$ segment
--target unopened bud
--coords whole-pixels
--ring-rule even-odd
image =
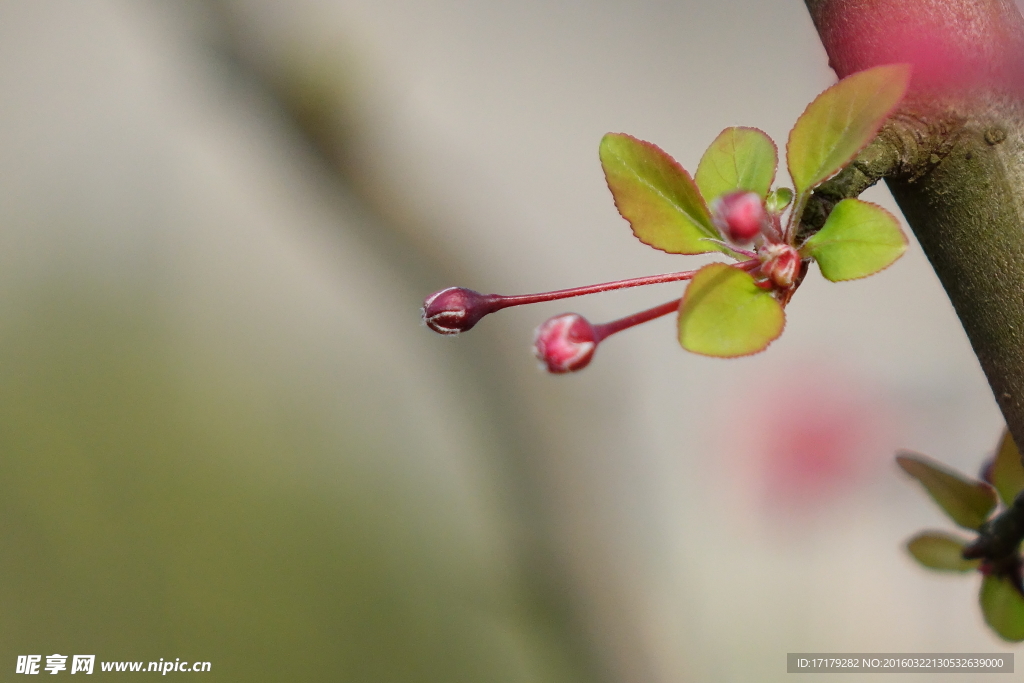
[[[567,313],[552,318],[538,327],[535,333],[534,350],[536,357],[544,363],[548,371],[557,374],[577,371],[587,366],[591,360],[598,343],[594,328],[586,319],[576,313]]]
[[[767,224],[768,219],[763,200],[757,193],[746,191],[737,191],[719,197],[711,204],[715,223],[726,235],[732,242],[740,244],[749,242],[757,236]]]
[[[782,288],[787,288],[793,285],[799,275],[801,267],[801,258],[799,254],[793,247],[783,244],[768,244],[760,253],[762,264],[760,270],[775,286]]]
[[[451,335],[471,329],[480,319],[491,311],[488,297],[469,289],[454,287],[450,287],[434,293],[425,300],[422,310],[422,319],[429,328],[441,334]]]

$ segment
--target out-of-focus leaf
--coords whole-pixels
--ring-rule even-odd
[[[791,189],[784,187],[780,187],[768,194],[766,201],[767,210],[772,213],[780,213],[792,202],[794,194]]]
[[[758,287],[752,276],[746,272],[721,263],[704,266],[694,277],[687,289],[680,305],[679,324],[679,340],[684,349],[704,355],[719,357],[735,357],[753,354],[763,350],[782,333],[785,322],[783,308],[767,290]]]
[[[967,560],[962,557],[962,550],[966,544],[964,540],[943,532],[927,531],[919,534],[908,541],[907,548],[913,557],[922,565],[930,569],[943,571],[966,572],[977,568],[981,560]]]
[[[654,144],[623,134],[608,134],[602,139],[599,152],[608,185],[613,195],[618,211],[630,224],[636,237],[646,244],[669,253],[696,254],[721,250],[719,246],[706,238],[722,239],[713,224],[705,202],[691,177],[675,160]]]
[[[954,522],[965,528],[976,530],[985,522],[997,503],[996,494],[993,488],[984,482],[969,479],[922,455],[905,453],[895,458],[902,469],[922,483],[932,497]]]
[[[880,206],[849,197],[840,201],[833,209],[821,230],[814,234],[800,249],[801,256],[814,258],[818,263],[824,277],[832,282],[862,278],[876,273],[892,264],[905,252],[908,242],[895,217]]]
[[[1009,578],[990,575],[983,579],[979,597],[980,604],[986,622],[1000,637],[1008,641],[1017,642],[1024,640],[1024,598]]]
[[[694,179],[703,197],[709,204],[719,196],[741,190],[754,192],[764,199],[775,177],[778,161],[777,148],[769,136],[759,129],[743,127],[730,127],[722,131],[705,152],[699,163]]]
[[[992,483],[1004,503],[1009,506],[1024,487],[1024,466],[1022,466],[1020,453],[1010,433],[1006,429],[1000,442],[991,471],[991,477]]]
[[[800,116],[790,134],[787,146],[787,159],[790,173],[798,196],[804,194],[839,171],[865,146],[872,140],[887,118],[903,97],[910,82],[911,66],[906,64],[894,64],[872,68],[849,76],[820,94]]]

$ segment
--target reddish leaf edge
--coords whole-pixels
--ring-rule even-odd
[[[778,333],[767,342],[761,349],[747,353],[728,356],[715,355],[703,353],[683,348],[689,353],[707,358],[726,360],[754,356],[763,353],[777,340],[782,336],[788,322],[784,306],[782,306],[783,320]],[[679,321],[681,310],[687,294],[689,290],[689,285],[680,300],[679,309],[676,316],[676,329],[678,329]],[[714,263],[703,265],[701,269],[714,264]],[[727,263],[723,265],[733,265]]]
[[[701,252],[685,253],[668,251],[643,240],[636,232],[631,223],[623,214],[614,192],[605,175],[605,183],[612,197],[617,212],[623,220],[627,222],[634,237],[643,244],[663,253],[675,255],[697,255],[711,253],[721,253],[721,249],[717,247]],[[696,187],[692,177],[678,161],[659,146],[654,143],[641,139],[626,133],[609,132],[604,135],[615,135],[625,137],[653,149],[667,157],[671,165],[680,172]],[[710,211],[703,196],[697,187],[697,194],[700,199],[703,208],[710,221]],[[723,239],[716,229],[716,235],[714,239]]]
[[[858,277],[835,281],[829,280],[821,273],[819,264],[819,274],[828,282],[832,284],[840,284],[848,282],[854,282],[868,278],[878,274],[888,269],[897,263],[906,253],[906,249],[909,248],[910,242],[905,231],[899,221],[894,214],[883,207],[875,203],[863,200],[858,197],[858,201],[872,206],[882,211],[895,220],[900,229],[900,233],[902,237],[904,245],[904,251],[895,259],[889,264],[880,269],[869,274]],[[808,258],[817,263],[816,259],[809,255],[805,255],[801,253],[801,258]],[[798,253],[803,248],[803,244],[798,250]]]
[[[904,92],[904,96],[891,107],[866,143],[859,148],[842,163],[837,170],[811,187],[805,189],[803,193],[809,195],[813,190],[837,175],[850,164],[853,159],[871,143],[891,116],[899,107],[909,90],[909,77],[908,85]],[[911,72],[908,76],[912,76],[913,65],[905,62],[895,62],[886,64],[877,64],[852,74],[848,74],[847,78],[861,72],[882,66],[904,66]],[[797,122],[803,117],[820,96],[839,83],[841,78],[817,95],[803,110],[797,118]],[[789,147],[792,128],[786,142],[786,158],[787,172],[789,168]],[[794,186],[794,195],[797,193]]]
[[[896,453],[895,460],[902,471],[923,486],[931,498],[931,494],[927,486],[904,466],[903,461],[912,460],[959,479],[970,485],[988,489],[996,502],[989,511],[989,518],[998,507],[1000,499],[994,486],[983,480],[977,479],[957,470],[934,458],[912,450],[902,449]],[[936,501],[934,501],[946,515],[950,516],[943,506]]]
[[[769,189],[761,199],[765,199],[772,189],[778,176],[779,165],[780,161],[779,152],[779,147],[772,137],[763,130],[756,127],[748,126],[730,126],[723,130],[722,132],[731,128],[738,130],[744,130],[757,132],[762,134],[772,145],[775,160],[773,168],[773,174],[769,184]],[[706,199],[702,196],[701,198],[705,201],[705,207],[707,204]],[[787,161],[787,169],[788,167],[788,159]]]

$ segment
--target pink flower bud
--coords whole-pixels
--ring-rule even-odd
[[[793,285],[799,275],[801,267],[801,258],[799,254],[793,247],[783,244],[769,244],[759,252],[762,263],[760,270],[776,287],[787,288]]]
[[[469,330],[485,315],[491,312],[489,298],[470,289],[450,287],[434,293],[425,300],[421,313],[424,323],[431,329],[441,334],[450,335]]]
[[[576,313],[568,313],[551,318],[538,327],[535,333],[534,350],[536,357],[544,363],[549,372],[558,374],[576,371],[586,367],[591,360],[598,343],[594,328],[586,319]]]
[[[740,244],[749,242],[757,236],[768,223],[768,219],[762,198],[754,192],[742,191],[737,191],[719,197],[711,204],[715,223],[726,235],[732,242]]]

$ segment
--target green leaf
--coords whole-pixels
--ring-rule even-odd
[[[800,250],[801,257],[813,257],[818,263],[824,277],[833,282],[862,278],[876,273],[892,264],[905,252],[908,242],[896,218],[886,210],[876,205],[857,199],[848,198],[840,201],[833,209],[822,228],[804,243]]]
[[[966,572],[977,568],[981,560],[965,560],[962,556],[962,551],[967,542],[944,532],[928,531],[917,535],[907,543],[907,548],[913,557],[923,566],[930,569],[943,571]]]
[[[769,136],[757,128],[731,127],[722,131],[705,152],[699,163],[694,179],[704,199],[708,204],[721,195],[740,190],[755,192],[764,199],[775,177],[778,161],[777,148]]]
[[[930,495],[955,523],[967,529],[977,530],[987,519],[996,505],[996,494],[993,488],[984,482],[971,480],[921,455],[905,453],[896,457],[897,462],[903,470],[922,483]]]
[[[794,194],[791,189],[785,187],[781,187],[769,193],[766,200],[767,210],[772,213],[780,213],[792,202]]]
[[[1024,640],[1024,598],[1008,577],[990,575],[984,577],[979,596],[980,605],[986,622],[999,636],[1008,641],[1017,642]]]
[[[782,333],[785,322],[783,309],[770,292],[759,287],[749,273],[722,263],[714,263],[701,268],[690,283],[680,304],[679,321],[679,340],[684,349],[700,354],[717,357],[735,357],[753,354],[763,350]]]
[[[675,160],[655,145],[624,134],[608,134],[602,139],[599,152],[608,185],[613,195],[618,211],[630,224],[636,237],[646,244],[669,253],[695,254],[717,251],[721,248],[705,238],[722,239],[713,224],[706,205],[691,177]]]
[[[991,469],[991,481],[1003,502],[1008,506],[1012,504],[1018,493],[1024,489],[1024,467],[1021,462],[1021,456],[1012,437],[1008,431],[1004,431]]]
[[[911,67],[907,64],[893,64],[873,68],[849,76],[825,91],[812,102],[798,119],[790,134],[787,146],[788,167],[798,196],[807,192],[836,173],[873,139],[887,118],[903,97],[910,82]]]

